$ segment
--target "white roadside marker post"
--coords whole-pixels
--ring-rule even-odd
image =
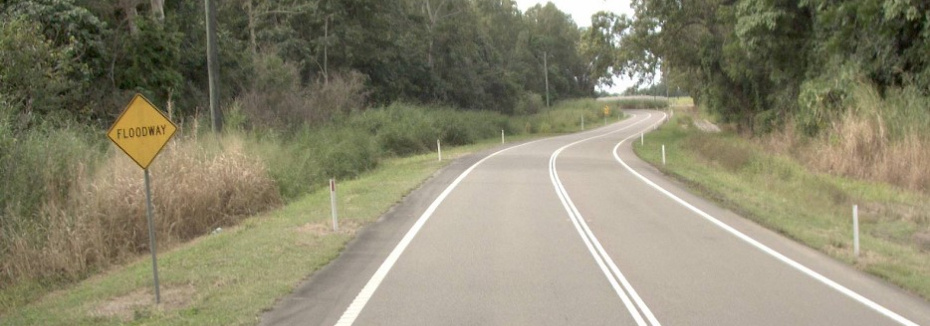
[[[664,143],[661,147],[662,157],[662,164],[665,165],[666,165],[666,156],[665,147]]]
[[[438,157],[438,161],[442,161],[441,143],[439,139],[437,139],[437,147]]]
[[[501,131],[501,144],[504,144],[505,142],[505,134],[503,128]]]
[[[859,256],[860,249],[859,240],[859,234],[858,211],[858,206],[853,204],[853,221],[854,243],[854,255],[857,259]]]
[[[338,232],[337,206],[335,183],[335,180],[336,179],[332,178],[328,181],[330,182],[331,202],[332,221],[333,225],[333,231]]]
[[[641,146],[644,145],[644,133],[641,133]]]

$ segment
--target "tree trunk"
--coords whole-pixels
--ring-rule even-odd
[[[139,3],[138,0],[120,0],[120,6],[124,13],[126,22],[131,35],[137,35],[139,31],[138,27],[135,22],[135,20],[138,14],[137,7]]]
[[[245,5],[244,5],[248,21],[247,25],[249,36],[249,47],[253,58],[255,58],[257,54],[257,46],[255,26],[256,24],[256,14],[254,10],[252,0],[245,0]]]
[[[160,24],[164,22],[165,15],[164,12],[164,0],[151,0],[151,8],[153,17],[156,22],[160,23]]]

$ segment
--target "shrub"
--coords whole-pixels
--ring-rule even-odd
[[[367,102],[368,92],[365,88],[366,75],[353,71],[333,74],[325,79],[321,79],[304,86],[298,73],[300,69],[297,65],[283,60],[275,54],[266,53],[258,57],[255,62],[255,78],[252,84],[236,101],[235,107],[240,108],[254,128],[296,128],[305,124],[318,125],[344,116],[353,111],[362,110]]]
[[[514,115],[522,115],[535,114],[541,111],[545,107],[545,103],[541,95],[531,92],[524,92],[520,97],[515,106],[514,111]]]
[[[47,114],[59,109],[64,102],[64,95],[73,88],[77,88],[77,84],[67,78],[68,72],[74,68],[68,58],[68,49],[55,46],[42,34],[38,23],[20,19],[7,20],[0,18],[0,94],[4,94],[7,104],[23,114]]]

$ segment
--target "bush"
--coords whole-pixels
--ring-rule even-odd
[[[296,128],[305,124],[318,125],[345,116],[350,112],[362,110],[366,103],[369,92],[365,88],[365,75],[354,71],[332,74],[328,79],[316,81],[304,86],[298,74],[300,70],[296,64],[286,62],[274,54],[263,54],[255,60],[255,77],[251,86],[236,101],[235,107],[240,109],[254,128]]]
[[[34,113],[44,115],[60,109],[64,101],[64,96],[69,90],[77,88],[77,84],[67,78],[68,71],[75,68],[68,59],[68,49],[54,46],[41,32],[37,23],[19,19],[10,20],[0,19],[0,93],[6,97],[7,104],[22,114],[30,115]]]
[[[514,111],[514,115],[522,115],[535,114],[541,111],[545,107],[545,103],[541,95],[531,92],[524,92],[520,97],[515,106]]]
[[[400,156],[429,151],[434,145],[440,134],[433,127],[431,121],[425,116],[412,109],[395,109],[394,123],[386,125],[385,127],[378,131],[377,138],[381,148],[389,153]]]

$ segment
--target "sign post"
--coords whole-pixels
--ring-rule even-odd
[[[603,109],[604,123],[606,126],[607,122],[607,117],[610,116],[610,109],[609,105],[605,105],[606,106]]]
[[[153,207],[151,198],[149,166],[152,161],[161,151],[176,131],[177,127],[167,118],[150,102],[140,94],[136,94],[111,127],[107,134],[109,139],[143,169],[145,186],[147,218],[151,252],[156,304],[160,304],[160,291],[157,268],[157,252],[154,225]]]

